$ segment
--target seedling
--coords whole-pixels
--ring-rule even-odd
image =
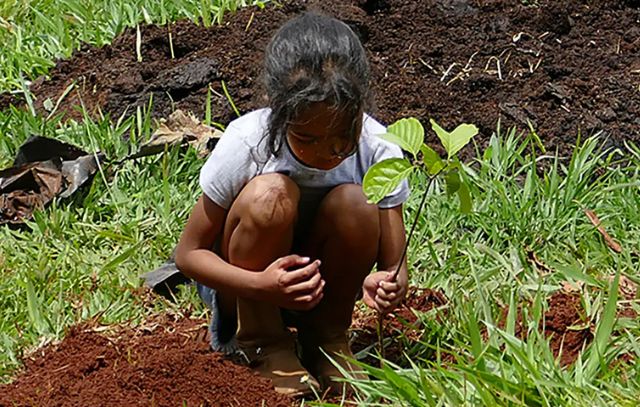
[[[381,135],[382,138],[398,145],[412,156],[412,160],[405,158],[395,158],[384,160],[373,165],[367,172],[363,180],[363,190],[370,203],[377,203],[396,188],[403,180],[408,179],[415,171],[423,171],[428,177],[428,184],[424,190],[398,265],[390,280],[394,282],[407,253],[407,249],[414,232],[428,194],[432,184],[436,178],[443,175],[448,195],[458,194],[461,212],[468,213],[472,210],[472,202],[469,188],[463,174],[462,167],[456,155],[478,132],[477,126],[469,124],[460,124],[453,132],[448,132],[441,127],[432,119],[430,121],[433,129],[443,146],[447,154],[446,160],[424,142],[424,129],[421,123],[415,118],[404,118],[389,126],[386,134]],[[380,354],[384,359],[384,349],[382,345],[382,328],[383,318],[381,314],[378,320],[378,333]]]

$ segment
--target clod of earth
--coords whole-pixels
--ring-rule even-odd
[[[588,319],[581,301],[582,284],[563,282],[563,289],[552,294],[547,300],[547,309],[544,315],[544,319],[539,323],[539,328],[549,341],[550,347],[555,357],[559,359],[561,365],[566,366],[573,364],[584,350],[591,344],[594,338],[593,334],[594,326]],[[626,277],[621,276],[619,289],[621,297],[627,300],[635,299],[638,287]],[[516,317],[515,334],[518,338],[524,339],[527,334],[523,319],[522,311],[519,307]],[[617,318],[637,318],[638,314],[629,304],[623,303],[618,307]],[[507,307],[503,312],[501,326],[505,323],[508,311]],[[632,360],[631,356],[627,355],[623,359]]]
[[[581,295],[576,293],[571,294],[560,291],[552,295],[548,300],[548,309],[545,314],[543,327],[545,334],[550,340],[550,345],[555,357],[560,357],[560,363],[563,365],[568,365],[574,362],[578,358],[580,353],[592,342],[593,336],[583,308],[581,304]],[[582,329],[576,328],[581,326],[584,327]]]
[[[569,287],[568,291],[563,290],[555,292],[547,300],[547,310],[544,315],[544,319],[539,324],[539,328],[549,340],[550,347],[555,357],[560,357],[560,365],[567,366],[576,361],[580,354],[593,340],[593,336],[583,308],[581,304],[581,294]],[[516,314],[515,335],[519,338],[523,339],[527,336],[526,327],[523,321],[523,312],[519,306]],[[503,312],[502,325],[504,325],[508,311],[507,307]]]

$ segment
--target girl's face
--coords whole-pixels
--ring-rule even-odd
[[[352,118],[345,114],[335,110],[324,102],[317,102],[312,104],[299,115],[294,121],[289,124],[286,137],[291,150],[298,160],[311,167],[325,170],[329,170],[337,166],[349,156],[357,152],[357,142],[350,142],[349,135],[351,128]],[[361,120],[358,120],[358,127],[355,129],[359,139],[361,128]],[[361,116],[362,112],[357,114]]]

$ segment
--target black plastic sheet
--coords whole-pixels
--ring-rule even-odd
[[[32,136],[21,146],[14,161],[14,166],[4,170],[0,171],[0,224],[20,225],[32,217],[34,211],[43,208],[56,197],[67,198],[74,194],[83,186],[90,183],[98,169],[98,161],[104,156],[100,155],[91,155],[77,147],[57,140],[39,136]]]

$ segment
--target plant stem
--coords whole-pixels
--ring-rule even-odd
[[[424,205],[426,201],[427,196],[433,182],[437,176],[441,172],[438,172],[429,178],[429,181],[426,188],[423,193],[417,212],[415,216],[408,236],[405,243],[402,255],[398,264],[394,272],[390,281],[395,281],[405,259],[410,241],[413,235],[420,215],[422,211]]]
[[[414,233],[420,215],[424,205],[429,191],[433,182],[442,170],[429,177],[429,181],[424,191],[417,211],[405,243],[402,255],[396,269],[392,275],[390,281],[395,281],[405,259],[410,241]],[[383,330],[384,326],[384,314],[379,313],[377,326],[378,342],[379,351],[381,358],[381,365],[384,358]]]

